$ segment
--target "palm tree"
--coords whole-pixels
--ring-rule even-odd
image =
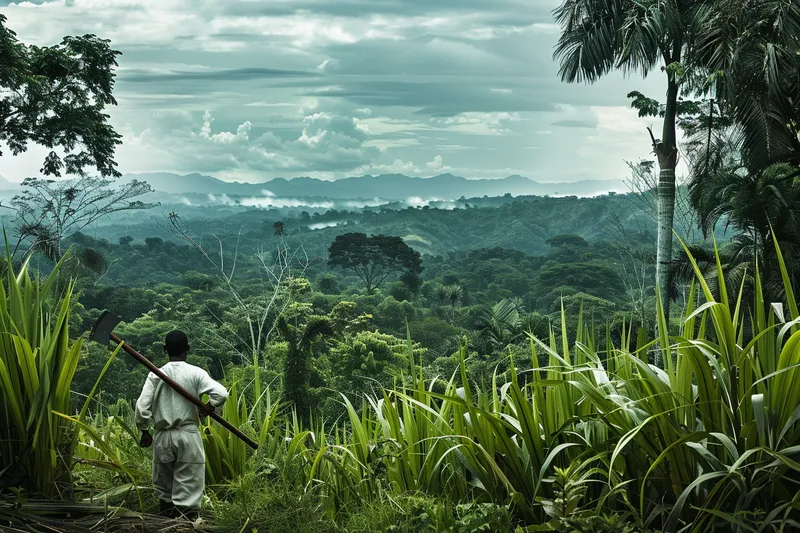
[[[800,273],[797,268],[800,246],[800,187],[794,181],[795,169],[788,164],[770,166],[761,172],[751,173],[741,166],[723,169],[691,183],[690,194],[704,233],[711,233],[721,222],[739,232],[721,252],[722,265],[728,285],[739,287],[744,276],[750,277],[754,273],[756,260],[761,270],[765,294],[772,298],[778,298],[784,289],[772,237],[778,241],[794,285]],[[693,247],[690,252],[708,275],[707,280],[716,280],[716,263],[713,251]],[[673,292],[678,282],[692,280],[691,267],[683,253],[676,258],[673,280]],[[746,279],[745,291],[752,290],[751,279]],[[744,301],[752,301],[746,295]]]
[[[659,163],[659,178],[657,191],[658,209],[658,232],[656,280],[663,295],[662,300],[668,314],[668,301],[667,294],[672,255],[672,237],[675,203],[675,172],[678,156],[676,136],[676,123],[678,100],[682,85],[695,62],[693,54],[698,37],[704,31],[712,9],[704,0],[565,0],[553,14],[563,30],[553,55],[560,63],[560,75],[563,81],[593,83],[610,72],[620,70],[627,74],[638,72],[645,76],[661,64],[667,76],[666,99],[663,110],[663,127],[660,141],[650,132],[653,147]]]
[[[504,348],[518,339],[523,332],[522,328],[521,301],[517,299],[504,299],[491,307],[483,309],[477,320],[475,327],[480,338],[484,339],[495,350]]]
[[[796,39],[800,32],[800,2],[777,0],[742,1],[738,0],[717,0],[707,32],[698,40],[698,54],[702,63],[715,74],[717,96],[738,124],[743,161],[751,172],[758,172],[775,163],[789,163],[796,167],[800,164],[800,107],[796,104],[800,99],[800,42]]]
[[[308,416],[311,405],[309,390],[309,381],[311,350],[313,344],[320,336],[331,335],[335,332],[330,321],[327,317],[313,317],[303,328],[290,324],[282,314],[278,319],[276,325],[277,330],[288,344],[288,350],[284,368],[284,394],[287,400],[294,404],[297,414],[304,419]]]
[[[742,167],[725,169],[705,177],[702,181],[693,181],[690,187],[692,203],[698,214],[701,227],[706,235],[712,232],[719,222],[724,219],[726,227],[732,226],[750,236],[757,255],[774,249],[771,236],[773,227],[780,241],[791,233],[796,233],[800,193],[794,182],[795,169],[786,164],[771,166],[762,171],[752,174]]]
[[[464,293],[464,289],[461,285],[457,284],[452,284],[445,287],[447,298],[450,302],[453,309],[455,309],[455,306],[462,300]]]
[[[435,282],[432,286],[432,291],[437,297],[440,306],[443,306],[445,301],[449,298],[448,286],[440,282]]]

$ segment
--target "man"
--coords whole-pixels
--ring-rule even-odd
[[[153,373],[149,374],[135,408],[137,428],[141,431],[140,447],[153,446],[153,481],[160,503],[161,514],[174,517],[183,516],[193,520],[198,517],[204,488],[205,474],[205,454],[199,427],[200,416],[208,416],[217,408],[223,405],[228,395],[226,389],[210,377],[207,372],[186,362],[190,347],[187,335],[180,331],[171,331],[166,337],[163,351],[169,355],[169,362],[160,369],[190,393],[198,398],[207,393],[210,400],[202,411],[164,383]],[[155,429],[152,437],[149,431],[151,423]]]

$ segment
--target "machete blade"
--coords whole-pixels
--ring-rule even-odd
[[[90,337],[91,340],[107,345],[110,341],[110,336],[114,329],[121,321],[121,319],[112,313],[106,310],[100,316],[94,325],[91,332]]]

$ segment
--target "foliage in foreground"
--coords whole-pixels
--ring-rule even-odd
[[[754,302],[743,302],[740,286],[732,299],[719,266],[714,292],[696,265],[697,283],[691,289],[680,331],[668,336],[664,316],[660,316],[662,335],[653,341],[627,327],[618,347],[581,321],[574,335],[564,325],[559,338],[553,331],[549,340],[530,339],[532,372],[517,372],[512,364],[508,383],[495,378],[487,388],[479,388],[467,379],[462,348],[460,370],[449,380],[426,381],[411,355],[405,383],[354,406],[342,395],[348,422],[326,427],[316,419],[304,425],[265,394],[258,402],[262,415],[242,400],[226,405],[226,413],[259,439],[261,450],[249,460],[243,447],[208,428],[209,472],[217,485],[213,496],[226,503],[215,512],[232,527],[261,523],[270,512],[269,495],[285,490],[302,498],[302,505],[311,505],[327,523],[355,532],[366,513],[383,513],[417,495],[432,497],[443,506],[473,505],[504,509],[521,531],[733,531],[779,531],[797,527],[800,436],[800,314],[784,267],[785,305],[765,301],[758,272],[754,272]],[[265,498],[260,505],[243,506],[239,486],[247,480],[262,488],[245,491],[253,498]],[[657,349],[662,355],[663,369],[648,363],[649,355]],[[479,531],[494,519],[486,516],[482,524],[463,531]],[[540,354],[548,357],[547,367],[539,367]],[[229,505],[241,511],[228,514]]]
[[[0,488],[9,481],[17,482],[30,491],[45,495],[55,495],[69,486],[69,466],[61,459],[71,460],[73,443],[70,437],[68,424],[56,414],[70,412],[70,386],[77,366],[82,342],[70,343],[69,326],[72,287],[59,284],[59,266],[42,282],[30,276],[27,260],[17,273],[9,260],[5,266],[4,283],[0,283]]]
[[[215,426],[204,427],[211,487],[208,511],[225,530],[269,530],[275,515],[298,531],[332,530],[361,531],[370,521],[386,531],[505,531],[782,531],[800,526],[797,519],[800,437],[800,314],[784,267],[784,305],[764,300],[758,271],[754,272],[753,302],[743,302],[741,286],[732,299],[720,266],[714,292],[696,265],[697,281],[691,288],[680,331],[668,336],[664,316],[660,317],[662,335],[653,340],[627,326],[618,347],[580,320],[575,334],[568,331],[565,312],[561,334],[551,333],[549,340],[530,339],[532,371],[520,373],[512,360],[506,383],[496,377],[484,388],[467,380],[464,347],[458,372],[448,380],[426,380],[408,340],[406,377],[397,386],[354,405],[342,395],[347,421],[333,425],[312,418],[305,424],[266,392],[248,406],[243,387],[231,385],[234,400],[225,405],[225,416],[257,438],[261,449],[254,455]],[[119,489],[102,497],[126,505],[146,505],[138,494],[147,483],[146,474],[130,467],[144,463],[127,432],[124,413],[78,423],[81,430],[74,477],[90,483],[97,464],[116,474],[108,482]],[[654,350],[661,351],[663,369],[648,363]]]

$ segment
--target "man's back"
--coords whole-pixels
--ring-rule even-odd
[[[136,425],[142,433],[140,447],[153,447],[153,484],[158,497],[161,512],[168,516],[184,515],[191,518],[199,514],[205,482],[205,456],[202,438],[199,428],[199,410],[194,404],[176,392],[151,372],[136,403]],[[160,369],[191,395],[201,400],[203,395],[209,395],[209,403],[204,405],[201,412],[206,416],[223,405],[228,395],[224,387],[212,379],[204,369],[185,363],[190,349],[187,335],[183,331],[174,330],[167,334],[164,345],[164,353],[169,355],[170,361]],[[151,422],[155,430],[152,436],[149,431]]]
[[[197,428],[199,424],[198,408],[164,383],[159,377],[150,373],[136,405],[136,416],[137,426],[141,429],[148,427],[151,420],[156,431],[180,428]],[[204,394],[208,394],[212,405],[218,406],[223,404],[228,395],[226,389],[211,378],[205,370],[182,361],[172,361],[161,367],[161,370],[190,393],[199,398]]]

